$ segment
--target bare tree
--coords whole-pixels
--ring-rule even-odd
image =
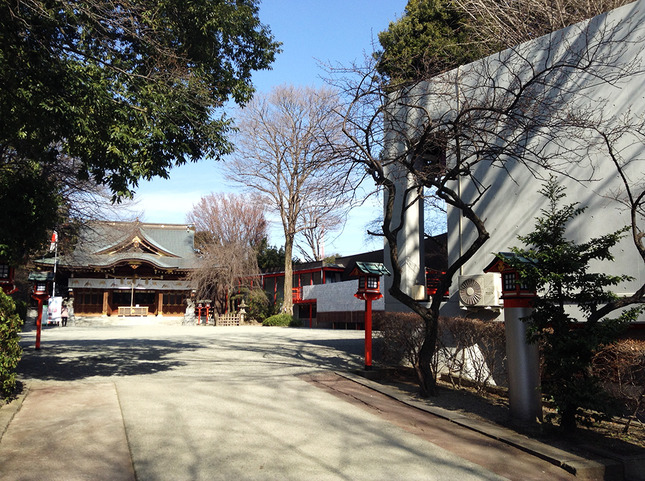
[[[256,195],[226,194],[217,194],[211,193],[201,198],[199,202],[193,206],[187,217],[187,221],[195,225],[197,237],[198,248],[205,244],[239,244],[257,247],[267,234],[267,223],[265,217],[265,209],[260,196]]]
[[[199,299],[212,299],[214,309],[220,314],[228,312],[232,308],[231,301],[231,295],[245,288],[252,289],[257,283],[259,271],[257,264],[256,250],[248,245],[237,243],[224,244],[214,243],[203,246],[199,267],[190,274],[190,279],[197,287],[196,294]]]
[[[611,129],[602,130],[600,126],[596,128],[596,132],[601,141],[605,153],[614,168],[619,180],[619,186],[608,192],[607,196],[616,201],[629,213],[631,238],[641,260],[645,265],[645,177],[643,173],[642,164],[645,159],[645,153],[639,147],[645,144],[645,122],[642,117],[632,115],[627,111],[618,124]],[[595,321],[615,310],[624,308],[633,304],[641,302],[645,299],[645,282],[630,295],[618,298],[607,304],[593,313],[590,318]]]
[[[212,299],[217,312],[224,313],[230,309],[231,293],[243,287],[252,288],[259,272],[257,261],[257,250],[267,233],[267,224],[261,199],[257,196],[246,196],[238,194],[215,194],[211,193],[203,197],[194,205],[186,219],[196,226],[196,242],[201,258],[200,266],[191,276],[197,287],[197,296],[203,299]]]
[[[261,193],[267,200],[267,207],[279,216],[285,239],[285,275],[283,312],[292,313],[292,261],[294,244],[298,233],[315,228],[315,223],[343,207],[351,196],[351,176],[345,168],[345,159],[337,154],[343,150],[334,147],[346,142],[336,113],[339,103],[337,95],[330,89],[301,88],[292,86],[282,86],[274,89],[270,94],[258,96],[240,112],[238,125],[239,133],[236,142],[237,150],[232,159],[227,165],[230,179]],[[308,218],[303,215],[305,211],[316,214]]]
[[[522,0],[455,0],[455,4],[468,16],[476,27],[472,31],[476,36],[476,40],[498,48],[507,48],[569,26],[586,19],[590,18],[632,2],[633,0]]]
[[[309,227],[302,229],[301,242],[297,242],[296,246],[300,254],[306,262],[322,261],[325,257],[325,241],[329,240],[330,234],[340,229],[344,226],[346,217],[346,212],[328,212],[326,207],[322,209],[318,205],[310,209],[305,207],[303,210],[303,224]]]
[[[385,205],[382,231],[387,243],[393,272],[390,294],[424,319],[426,335],[416,367],[422,395],[434,394],[436,377],[431,362],[437,339],[437,326],[443,294],[450,287],[453,277],[479,251],[489,238],[488,214],[482,201],[501,178],[511,183],[518,172],[528,172],[536,178],[545,178],[547,172],[556,172],[577,182],[593,181],[595,171],[589,160],[591,151],[601,146],[596,132],[606,132],[614,128],[601,114],[608,101],[595,95],[600,86],[619,85],[639,70],[639,61],[625,54],[632,43],[642,41],[633,24],[622,19],[612,23],[603,19],[590,21],[499,53],[427,81],[419,81],[400,88],[383,81],[374,71],[373,65],[351,69],[354,75],[336,83],[347,95],[343,129],[353,145],[351,154],[355,163],[363,166],[385,193]],[[441,276],[436,295],[428,302],[417,300],[401,280],[406,259],[402,258],[399,247],[406,223],[406,215],[428,195],[446,204],[450,211],[456,211],[469,230],[461,248],[452,253],[446,273]],[[486,177],[483,172],[496,172],[501,175]]]

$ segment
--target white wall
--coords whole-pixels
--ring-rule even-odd
[[[641,0],[591,20],[536,40],[514,49],[463,67],[417,89],[417,102],[430,112],[455,112],[466,103],[491,94],[493,80],[496,87],[507,85],[515,78],[529,78],[532,67],[540,68],[568,59],[575,51],[583,52],[586,45],[591,45],[595,59],[602,59],[605,65],[599,65],[595,73],[615,77],[610,85],[590,72],[572,71],[550,80],[550,88],[535,92],[535,102],[524,107],[529,109],[549,104],[558,104],[596,118],[610,125],[617,125],[625,117],[642,119],[645,114],[645,77],[643,73],[621,78],[620,68],[645,60],[645,0]],[[578,202],[588,210],[570,226],[567,237],[578,242],[615,231],[630,223],[629,213],[617,202],[609,198],[621,185],[607,156],[595,150],[593,137],[561,136],[559,142],[547,143],[542,135],[528,141],[528,145],[553,155],[552,165],[561,172],[558,179],[567,189],[565,203]],[[540,168],[533,172],[518,162],[505,158],[504,168],[497,162],[483,161],[473,170],[473,178],[488,189],[476,206],[476,211],[484,220],[491,238],[463,268],[463,274],[477,274],[493,260],[493,253],[521,245],[516,237],[531,232],[536,218],[545,206],[544,199],[538,192],[543,181],[536,178],[536,173],[546,179],[549,174]],[[613,274],[628,274],[636,279],[613,290],[618,293],[632,293],[645,280],[645,268],[628,236],[614,250],[615,262],[593,265],[593,269]],[[448,207],[448,239],[449,261],[453,262],[475,237],[475,230],[461,215],[461,211]],[[635,180],[642,179],[645,167],[645,151],[642,139],[626,136],[614,145],[625,157],[634,161],[628,170]],[[475,182],[463,177],[460,183],[455,182],[451,187],[461,191],[465,200],[476,199]],[[451,302],[445,312],[456,312],[458,283],[455,277],[451,290]],[[510,136],[515,132],[507,125],[501,123],[491,128]],[[563,152],[570,148],[580,154],[585,148],[590,150],[577,160]],[[441,94],[440,90],[452,81],[453,95]],[[490,83],[480,83],[485,73]],[[419,89],[425,89],[425,94],[419,94]]]
[[[317,299],[317,312],[340,312],[365,311],[365,302],[354,297],[358,287],[358,279],[343,282],[304,286],[303,289],[303,299]],[[383,298],[372,302],[372,310],[384,310],[384,305]],[[381,292],[383,292],[383,284],[381,281]]]

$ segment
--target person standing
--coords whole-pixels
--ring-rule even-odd
[[[64,303],[61,310],[61,326],[66,326],[67,324],[68,316],[69,314],[67,305]]]

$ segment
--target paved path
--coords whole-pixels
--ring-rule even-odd
[[[467,450],[443,449],[440,439],[430,439],[385,419],[379,413],[336,396],[306,380],[362,366],[362,331],[341,331],[244,327],[218,328],[210,326],[108,326],[99,328],[77,327],[45,329],[40,352],[33,349],[33,332],[24,334],[25,354],[20,368],[30,390],[0,441],[0,481],[93,480],[142,481],[181,480],[452,480],[527,479],[502,465],[520,452],[493,450],[477,458],[477,444],[491,444],[482,438],[471,439]],[[535,463],[527,469],[541,474],[550,465]],[[485,462],[492,456],[495,463]]]

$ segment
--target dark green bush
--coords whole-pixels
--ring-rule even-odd
[[[294,318],[293,318],[291,322],[289,323],[289,327],[302,327],[303,325],[303,324],[302,320]]]
[[[248,293],[248,302],[249,308],[248,310],[249,318],[257,322],[263,323],[266,318],[274,314],[275,308],[273,304],[269,300],[265,292],[259,288],[255,288]]]
[[[3,398],[10,396],[15,388],[16,382],[16,376],[15,371],[21,357],[22,351],[19,345],[19,333],[23,322],[17,313],[15,302],[0,289],[0,396]]]
[[[265,319],[262,326],[278,326],[299,327],[303,324],[299,319],[295,319],[289,314],[285,313],[274,315]]]
[[[27,311],[28,309],[27,304],[25,301],[18,299],[14,299],[14,301],[16,308],[16,312],[23,321],[24,322],[26,321],[27,315]]]

